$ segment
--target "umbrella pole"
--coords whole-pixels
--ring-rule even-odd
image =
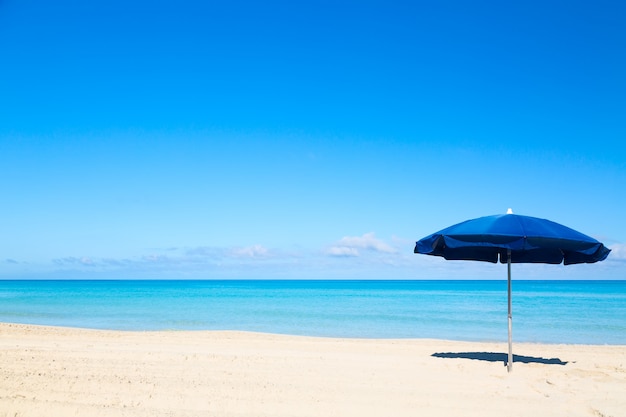
[[[508,273],[508,354],[507,371],[510,372],[512,371],[513,360],[512,345],[512,313],[511,290],[511,251],[509,248],[507,251],[508,259],[507,263]]]

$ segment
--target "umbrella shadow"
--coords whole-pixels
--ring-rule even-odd
[[[486,352],[438,352],[432,354],[431,357],[446,358],[456,358],[494,362],[503,362],[505,366],[509,357],[506,353]],[[513,363],[536,363],[548,365],[565,365],[569,362],[565,362],[558,358],[548,358],[517,355],[513,354]]]

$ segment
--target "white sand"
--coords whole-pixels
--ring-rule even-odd
[[[626,346],[514,344],[514,354],[525,357],[528,363],[516,362],[510,375],[501,360],[491,361],[508,350],[506,344],[455,342],[435,340],[376,340],[313,338],[237,332],[127,332],[84,330],[0,323],[0,416],[356,416],[567,416],[626,417]],[[551,364],[553,357],[566,364]]]

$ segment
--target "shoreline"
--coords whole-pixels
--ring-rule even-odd
[[[144,330],[128,329],[117,329],[82,327],[12,322],[0,322],[0,335],[4,330],[14,328],[18,331],[23,330],[30,332],[40,331],[44,333],[57,331],[61,333],[72,332],[82,332],[131,334],[171,334],[196,335],[208,334],[221,335],[245,335],[272,338],[288,338],[303,339],[366,342],[370,341],[387,342],[438,342],[442,343],[502,346],[503,351],[508,349],[507,343],[504,339],[500,341],[492,340],[473,340],[420,337],[365,337],[305,335],[244,330],[220,330],[202,329],[198,330],[184,329],[161,329],[157,330],[149,329]],[[514,351],[516,345],[525,346],[533,346],[608,347],[622,347],[626,348],[626,344],[614,343],[575,343],[565,342],[561,343],[540,341],[536,342],[521,341],[516,342],[514,338],[513,343]]]
[[[427,339],[362,339],[298,336],[232,331],[117,331],[0,323],[0,416],[70,415],[127,416],[310,416],[333,415],[381,416],[438,415],[525,416],[532,414],[558,416],[619,416],[626,408],[626,345],[585,345],[514,343],[514,371],[507,374],[503,359],[507,348],[506,343],[468,342]]]

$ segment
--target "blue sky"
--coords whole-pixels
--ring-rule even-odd
[[[465,219],[506,212],[510,206],[516,213],[548,218],[598,238],[614,251],[600,264],[573,266],[515,265],[514,278],[585,278],[626,279],[626,33],[626,6],[620,2],[474,2],[454,1],[374,2],[116,1],[0,1],[0,278],[370,278],[393,279],[461,278],[505,278],[505,266],[468,262],[453,262],[412,254],[415,240]]]

